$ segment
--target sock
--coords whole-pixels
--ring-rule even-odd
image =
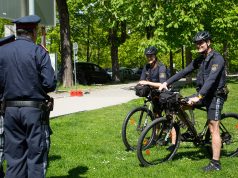
[[[218,160],[216,160],[212,159],[211,162],[217,165],[220,165],[220,161]]]

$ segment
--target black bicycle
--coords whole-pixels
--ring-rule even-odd
[[[125,118],[122,125],[122,139],[127,151],[132,150],[136,150],[139,136],[146,126],[156,118],[162,117],[164,115],[163,108],[159,103],[159,99],[160,91],[155,89],[151,89],[149,93],[146,97],[145,97],[143,106],[140,106],[135,108],[130,111],[129,112]],[[192,116],[193,115],[193,111],[192,110],[188,110],[188,114]]]
[[[148,96],[145,97],[143,106],[140,106],[133,109],[128,113],[123,122],[122,129],[122,139],[127,151],[132,150],[136,150],[138,139],[139,136],[144,129],[148,124],[150,122],[154,120],[156,116],[155,115],[153,111],[154,110],[154,106],[152,100],[152,92],[150,92]]]
[[[206,110],[201,107],[195,107],[193,108],[187,104],[186,100],[177,92],[169,92],[167,91],[160,94],[160,102],[163,106],[166,113],[164,117],[161,117],[154,120],[143,130],[138,141],[137,148],[137,156],[142,165],[145,166],[155,165],[172,159],[175,155],[179,147],[181,141],[188,142],[192,142],[196,146],[209,146],[211,143],[211,135],[208,128],[208,122],[206,122],[201,132],[198,132],[195,124],[190,121],[192,120],[186,112],[187,109],[195,109]],[[220,129],[222,141],[222,155],[224,155],[232,157],[238,155],[238,114],[234,113],[223,113],[222,118],[220,122]],[[182,130],[186,127],[185,134]]]

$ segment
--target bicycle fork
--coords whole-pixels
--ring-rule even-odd
[[[137,125],[137,131],[139,128],[140,131],[144,130],[144,128],[148,125],[149,115],[150,115],[149,111],[151,110],[152,106],[151,102],[148,107],[148,111],[146,112],[145,121],[144,119],[143,125],[141,125],[142,123],[141,124],[144,112],[143,114],[143,111],[140,115],[140,118]],[[144,106],[146,106],[145,104]]]

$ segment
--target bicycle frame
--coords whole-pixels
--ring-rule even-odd
[[[189,118],[188,114],[186,112],[187,110],[191,110],[198,109],[204,111],[206,111],[206,109],[202,107],[198,107],[189,105],[184,100],[184,98],[180,97],[177,102],[172,104],[168,102],[167,104],[166,102],[164,109],[165,107],[166,118],[172,120],[172,122],[178,122],[176,123],[182,122],[188,129],[192,135],[192,139],[190,140],[185,140],[189,142],[194,142],[195,145],[203,144],[205,143],[207,138],[203,139],[203,138],[206,134],[208,130],[208,120],[205,124],[203,129],[199,134],[195,126],[195,122],[191,122],[191,120],[194,121],[194,115],[193,118]]]
[[[190,140],[186,140],[186,142],[193,142],[196,146],[200,145],[204,145],[208,143],[209,141],[210,136],[210,132],[208,126],[209,122],[207,119],[206,121],[203,128],[201,132],[198,133],[194,123],[191,122],[190,119],[185,111],[191,109],[193,110],[196,109],[203,111],[207,111],[204,107],[196,106],[190,106],[185,103],[180,103],[179,106],[181,107],[177,108],[170,108],[166,113],[166,117],[168,117],[168,115],[172,115],[173,119],[177,114],[179,120],[175,121],[174,119],[173,122],[175,122],[182,121],[187,127],[189,131],[190,131],[192,135],[192,139]],[[229,132],[224,125],[223,125],[221,121],[219,127],[223,134],[224,133],[229,133]],[[226,143],[230,141],[230,140],[229,136],[225,135],[224,135],[222,139],[223,143],[226,142]],[[222,116],[224,114],[223,112]],[[227,137],[229,138],[226,138]]]
[[[162,105],[165,116],[158,118],[154,120],[148,125],[144,129],[141,134],[138,140],[137,147],[137,156],[142,165],[147,166],[158,164],[167,161],[172,160],[180,146],[180,142],[192,142],[196,146],[203,146],[211,155],[211,134],[209,128],[208,129],[209,123],[207,119],[201,132],[198,132],[197,128],[193,122],[190,119],[189,115],[187,114],[187,110],[200,109],[198,110],[206,111],[206,109],[202,107],[189,106],[182,96],[178,93],[172,92],[168,92],[160,95],[160,101]],[[223,113],[221,117],[220,124],[220,132],[222,143],[222,155],[232,157],[238,155],[238,113]],[[189,137],[185,137],[187,136],[180,133],[189,133]],[[185,132],[181,128],[189,129]]]

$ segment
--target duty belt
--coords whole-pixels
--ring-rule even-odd
[[[42,109],[42,107],[44,103],[45,102],[39,101],[5,101],[5,107],[32,107]]]

